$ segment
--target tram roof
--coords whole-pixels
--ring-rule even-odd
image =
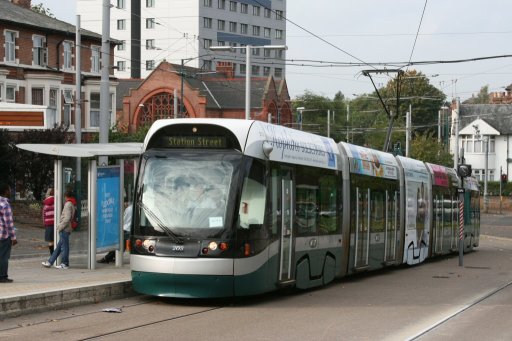
[[[18,144],[17,147],[24,150],[42,154],[58,156],[59,157],[73,157],[92,158],[98,156],[115,156],[140,155],[142,151],[142,143],[88,143],[84,144]]]

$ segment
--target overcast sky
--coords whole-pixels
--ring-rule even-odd
[[[339,90],[347,97],[373,92],[371,80],[361,74],[361,70],[373,69],[374,65],[334,67],[330,63],[381,63],[429,61],[448,61],[507,55],[512,53],[511,43],[512,39],[512,1],[508,0],[340,0],[287,0],[287,55],[288,63],[286,77],[292,99],[306,90],[332,98]],[[432,85],[444,91],[448,98],[459,97],[463,100],[478,92],[482,86],[489,85],[489,91],[504,91],[503,87],[512,84],[512,57],[451,64],[446,63],[411,67],[429,76]],[[74,24],[76,19],[76,8],[74,0],[32,0],[32,4],[43,3],[57,18]],[[384,84],[395,74],[377,76],[374,80],[377,85]]]

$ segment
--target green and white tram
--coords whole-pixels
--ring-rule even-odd
[[[453,218],[459,213],[453,197],[457,179],[454,171],[417,161],[345,143],[336,144],[332,139],[258,121],[225,119],[171,119],[155,121],[146,137],[136,187],[131,246],[132,285],[137,292],[165,297],[223,297],[253,295],[288,286],[304,289],[325,285],[338,277],[400,264],[418,264],[431,256],[452,251]],[[468,206],[472,209],[467,222],[473,225],[466,235],[468,250],[478,245],[479,223],[477,192],[468,181]],[[444,172],[449,182],[436,182],[437,172]]]

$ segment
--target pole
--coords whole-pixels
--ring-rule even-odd
[[[100,86],[100,104],[99,137],[99,143],[108,143],[109,137],[110,119],[110,115],[109,111],[110,103],[109,76],[110,66],[110,10],[111,6],[109,0],[103,0],[102,32],[102,56],[101,54],[102,68]],[[100,164],[108,164],[108,157],[100,157],[99,159]]]
[[[439,110],[438,113],[438,144],[442,143],[441,142],[441,110]]]
[[[178,117],[178,98],[177,89],[174,89],[174,119],[177,119]]]
[[[501,177],[502,179],[502,166],[500,166],[500,178],[499,176],[500,190],[499,188],[500,195],[499,212],[499,214],[502,214],[502,200],[503,202],[502,193],[502,185],[503,183]]]
[[[184,110],[184,103],[183,105],[184,97],[184,93],[183,95],[184,89],[184,59],[181,59],[181,68],[180,72],[181,78],[181,90],[180,97],[181,95],[180,106],[180,116],[183,116]]]
[[[81,144],[81,73],[81,32],[80,34],[81,26],[81,19],[80,15],[77,15],[76,36],[76,63],[75,67],[76,69],[75,84],[76,88],[75,95],[75,144]],[[77,157],[76,160],[76,167],[75,171],[76,177],[76,185],[75,192],[76,198],[78,202],[77,211],[77,217],[81,217],[81,208],[80,204],[81,198],[81,158]]]
[[[347,128],[346,135],[346,141],[348,144],[349,140],[349,123],[350,111],[350,107],[349,103],[347,103],[347,107],[346,122],[346,130]]]
[[[412,109],[409,109],[409,112],[406,112],[406,147],[405,156],[408,157],[409,157],[410,144],[411,134],[411,114],[410,110]]]
[[[463,262],[464,240],[464,188],[458,188],[459,198],[459,266],[463,266]]]
[[[248,120],[250,119],[250,112],[251,102],[250,104],[251,96],[251,77],[250,79],[251,73],[251,45],[246,45],[246,84],[245,105],[245,119]]]
[[[328,110],[327,113],[327,137],[330,137],[330,110]]]
[[[455,137],[454,158],[454,168],[457,169],[457,167],[459,160],[459,110],[460,106],[459,104],[459,100],[457,97],[456,101],[455,118],[454,126],[455,132]]]
[[[487,185],[488,181],[488,158],[489,140],[489,136],[484,137],[485,145],[485,167],[484,188],[484,213],[488,213],[488,189]]]

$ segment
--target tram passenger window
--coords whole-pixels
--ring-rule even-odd
[[[297,229],[299,235],[308,235],[317,233],[318,223],[319,204],[318,199],[319,195],[318,172],[318,170],[310,167],[298,167],[297,170],[296,193],[296,208],[295,212]]]
[[[337,229],[337,213],[338,209],[337,200],[337,177],[334,175],[325,175],[319,179],[320,190],[319,191],[319,233],[324,234],[335,233]]]
[[[370,213],[371,221],[370,223],[372,232],[381,232],[385,230],[386,217],[385,212],[385,193],[378,191],[372,191],[371,194]]]
[[[239,212],[240,222],[240,229],[256,229],[262,226],[264,221],[264,217],[266,200],[265,171],[265,166],[258,161],[253,161],[249,174],[244,180]]]

